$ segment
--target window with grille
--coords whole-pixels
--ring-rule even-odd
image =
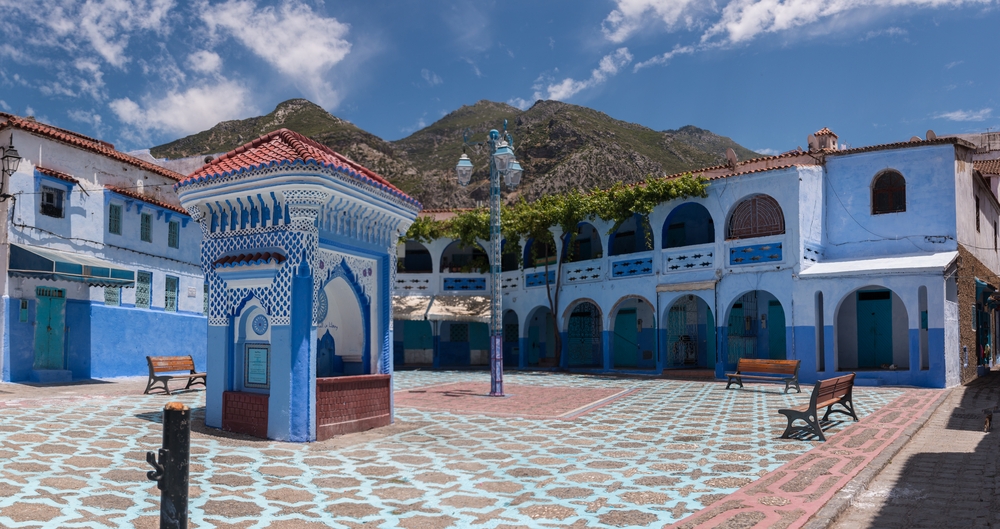
[[[141,221],[140,232],[141,240],[147,242],[152,242],[152,215],[148,213],[141,214]]]
[[[901,174],[895,171],[887,171],[877,175],[872,187],[872,215],[899,212],[905,212],[906,208],[906,193],[905,180]]]
[[[166,276],[165,283],[165,311],[177,311],[177,303],[179,282],[178,278],[170,276]]]
[[[120,299],[121,287],[105,287],[104,292],[104,297],[105,305],[112,306],[120,306]]]
[[[179,248],[179,232],[180,226],[179,222],[171,221],[168,225],[168,246],[172,248]]]
[[[120,235],[122,234],[122,206],[118,204],[109,204],[108,229],[109,233]]]
[[[209,284],[204,282],[203,289],[203,313],[208,316],[209,308]]]
[[[743,201],[736,206],[730,218],[728,233],[728,239],[740,239],[785,234],[785,228],[782,210],[775,199],[767,195],[757,195]]]
[[[466,323],[450,323],[450,342],[469,342],[469,325]]]
[[[150,308],[152,278],[152,274],[148,272],[140,271],[137,272],[136,287],[136,299],[135,304],[136,308]]]
[[[47,216],[61,218],[64,216],[64,200],[65,190],[46,186],[41,186],[41,198],[40,213]]]

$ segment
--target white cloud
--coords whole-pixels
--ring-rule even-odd
[[[961,64],[964,63],[964,60],[959,60],[948,63],[945,67],[947,69],[952,69],[952,68]]]
[[[946,120],[963,122],[970,121],[981,122],[991,117],[993,108],[984,108],[976,111],[970,110],[958,110],[949,112],[939,113],[934,116],[935,119],[946,119]]]
[[[200,73],[207,74],[215,73],[220,70],[222,63],[221,57],[215,52],[207,50],[200,50],[193,53],[188,56],[188,67],[193,70]]]
[[[425,68],[421,70],[421,77],[431,86],[435,86],[443,83],[442,78],[435,73]]]
[[[896,37],[906,36],[909,32],[907,30],[897,27],[891,27],[883,29],[869,31],[862,40],[870,40],[881,36]]]
[[[533,105],[535,101],[534,99],[530,100],[517,97],[508,100],[506,103],[517,108],[521,110],[525,110],[529,108]]]
[[[138,103],[127,97],[114,100],[110,103],[110,107],[119,120],[143,134],[153,131],[174,134],[189,134],[208,129],[221,121],[239,118],[254,110],[249,108],[250,91],[235,81],[221,80],[214,83],[191,87],[183,91],[171,90],[161,97],[146,96]]]
[[[3,100],[0,100],[0,107],[3,111],[10,112],[11,108],[7,102]]]
[[[473,71],[477,78],[482,78],[483,75],[477,64],[473,59],[466,57],[462,57],[462,61],[463,60],[470,65]]]
[[[677,46],[672,50],[663,54],[641,62],[636,64],[633,71],[637,71],[643,68],[654,65],[660,65],[668,63],[675,56],[683,54],[690,54],[695,52],[696,48],[692,46]]]
[[[754,149],[754,152],[768,156],[772,156],[776,155],[781,154],[781,151],[774,149],[766,148],[761,149]]]
[[[339,64],[350,52],[353,45],[345,39],[350,27],[331,17],[325,17],[313,11],[311,7],[296,0],[288,0],[277,7],[259,7],[251,0],[230,0],[224,3],[215,5],[204,5],[201,17],[212,32],[222,31],[227,33],[281,73],[295,81],[297,85],[319,104],[327,108],[336,107],[342,97],[324,77],[334,65]]]
[[[606,17],[602,24],[602,31],[607,39],[616,43],[623,42],[643,26],[653,19],[662,21],[670,31],[679,26],[691,27],[695,25],[699,17],[706,11],[710,12],[716,9],[714,0],[616,0],[617,8]]]
[[[602,58],[597,69],[592,70],[590,78],[579,81],[572,78],[567,78],[557,83],[550,84],[542,90],[536,91],[533,98],[540,99],[565,100],[586,89],[604,83],[608,78],[617,74],[620,69],[632,62],[633,57],[626,47],[622,47]]]

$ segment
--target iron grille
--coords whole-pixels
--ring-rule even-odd
[[[146,309],[150,308],[152,273],[140,271],[137,272],[136,289],[136,299],[135,304],[136,308],[142,308]]]
[[[165,311],[177,311],[178,284],[178,278],[170,276],[166,276],[165,283]]]

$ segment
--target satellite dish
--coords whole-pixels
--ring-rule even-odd
[[[809,151],[815,151],[819,149],[818,143],[816,138],[813,134],[809,134],[807,138],[807,143]]]
[[[737,165],[738,160],[737,156],[735,152],[732,148],[727,148],[726,152],[726,156],[728,163],[729,167],[733,168]]]
[[[926,140],[931,141],[937,139],[937,137],[933,130],[929,129],[926,134]]]

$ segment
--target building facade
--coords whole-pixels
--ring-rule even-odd
[[[0,262],[2,347],[0,369],[3,381],[55,381],[146,374],[146,355],[192,355],[198,368],[204,367],[207,326],[205,298],[206,287],[200,265],[201,230],[181,206],[172,187],[184,176],[117,151],[108,143],[22,117],[0,113],[0,137],[16,146],[22,160],[18,169],[8,180],[5,191],[10,197],[0,203]]]
[[[560,367],[578,371],[656,374],[669,369],[714,369],[717,376],[734,369],[739,358],[782,358],[802,360],[801,379],[806,382],[857,371],[858,383],[949,387],[975,378],[988,343],[993,350],[996,324],[993,294],[998,284],[997,222],[1000,211],[994,188],[973,165],[974,146],[959,138],[936,138],[842,150],[834,133],[825,128],[809,138],[809,149],[694,171],[708,178],[707,197],[666,201],[646,217],[637,216],[617,227],[598,219],[578,226],[573,252],[565,252],[570,238],[552,228],[559,250],[532,253],[533,240],[525,243],[523,269],[505,262],[503,276],[505,366],[527,369],[555,367],[555,331],[561,335]],[[482,249],[462,249],[452,240],[438,240],[425,245],[409,240],[397,249],[400,267],[395,286],[397,317],[393,358],[398,366],[456,367],[486,364],[483,320],[475,301],[488,297],[489,281],[463,264],[486,258]],[[548,297],[558,282],[558,306],[553,314]]]

